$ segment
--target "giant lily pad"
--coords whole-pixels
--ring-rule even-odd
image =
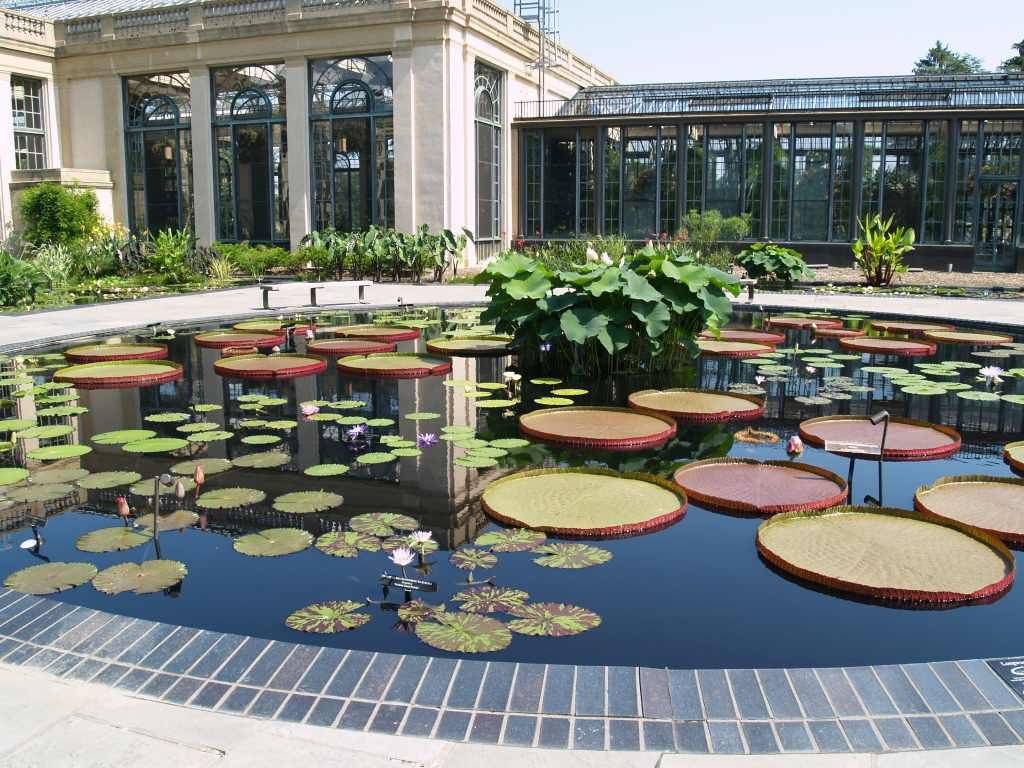
[[[290,455],[282,451],[272,450],[273,451],[259,452],[237,457],[232,462],[235,467],[243,468],[266,469],[282,466],[288,463],[291,459]]]
[[[274,498],[273,508],[279,512],[295,514],[304,514],[328,511],[341,505],[344,499],[341,495],[322,491],[304,491],[287,493]]]
[[[482,585],[457,592],[452,598],[453,601],[461,603],[460,609],[472,613],[480,613],[507,612],[511,607],[523,605],[529,598],[529,594],[525,591],[513,588],[488,585]]]
[[[585,544],[557,542],[538,546],[533,550],[542,556],[533,559],[535,563],[544,567],[570,569],[579,569],[599,565],[607,562],[613,558],[612,553],[604,549]]]
[[[113,595],[129,592],[136,594],[149,594],[158,592],[173,586],[182,580],[188,572],[184,563],[172,560],[152,560],[139,563],[122,563],[106,569],[97,574],[93,580],[93,585],[98,591]]]
[[[414,530],[418,527],[418,523],[414,518],[398,513],[383,512],[381,513],[365,513],[352,518],[349,524],[352,530],[358,532],[380,537],[389,537],[394,535],[396,531],[404,531],[409,532]]]
[[[9,575],[4,582],[4,586],[17,592],[35,595],[45,595],[63,591],[79,586],[87,582],[97,574],[97,568],[90,563],[72,563],[58,562],[37,565],[19,570]]]
[[[261,490],[248,488],[232,487],[212,490],[201,494],[196,501],[197,506],[204,509],[230,509],[249,506],[261,503],[266,498],[266,494]]]
[[[202,467],[205,475],[214,475],[228,470],[233,466],[231,461],[223,458],[202,458],[194,460],[181,462],[176,464],[171,467],[171,473],[178,475],[193,475],[197,467]]]
[[[91,452],[93,448],[83,445],[54,445],[34,449],[27,453],[27,458],[38,461],[53,461],[83,456]]]
[[[96,434],[92,436],[91,441],[99,445],[122,445],[141,441],[156,437],[157,433],[155,431],[142,429],[126,429]]]
[[[445,611],[445,605],[432,605],[418,599],[414,599],[400,605],[397,609],[397,613],[399,620],[405,623],[414,625],[427,620],[431,619]]]
[[[34,439],[41,440],[48,440],[66,436],[74,432],[74,427],[68,425],[55,424],[51,425],[37,425],[16,433],[16,438],[24,440]]]
[[[452,553],[449,558],[449,562],[457,568],[468,571],[472,571],[478,568],[483,569],[488,569],[492,568],[496,565],[498,560],[497,556],[485,550],[482,550],[471,547],[465,547]]]
[[[463,613],[438,612],[430,621],[422,621],[416,624],[415,631],[418,637],[427,644],[437,649],[459,653],[499,652],[510,644],[512,638],[510,630],[503,623],[489,617]]]
[[[380,541],[377,537],[367,534],[354,531],[333,531],[324,534],[317,538],[315,544],[316,548],[322,552],[329,555],[347,558],[356,557],[359,551],[375,552],[380,550],[381,546]]]
[[[194,512],[187,510],[175,510],[167,514],[158,514],[158,525],[159,531],[169,531],[180,530],[191,527],[197,523],[199,519],[199,515]],[[138,521],[139,525],[147,529],[153,528],[153,514],[145,514]]]
[[[176,451],[188,446],[188,440],[179,438],[164,437],[162,438],[153,438],[124,444],[122,448],[125,452],[142,454],[165,453]]]
[[[248,445],[275,445],[283,441],[279,435],[265,434],[256,434],[241,438],[241,443]]]
[[[163,412],[147,415],[143,420],[149,423],[166,424],[179,423],[189,421],[191,417],[188,413],[174,412]]]
[[[72,485],[60,483],[32,485],[21,486],[13,488],[7,492],[5,498],[12,502],[32,503],[37,502],[43,503],[53,501],[74,493],[75,489]]]
[[[329,601],[327,602],[315,603],[298,610],[288,616],[285,622],[289,628],[299,631],[325,634],[353,630],[369,622],[371,618],[369,614],[357,612],[366,604],[353,601]]]
[[[480,534],[474,542],[477,547],[487,547],[496,552],[521,552],[533,550],[545,542],[547,538],[545,533],[524,528],[513,528],[490,531]]]
[[[499,462],[497,459],[485,456],[473,455],[467,455],[455,459],[453,463],[468,468],[483,469],[497,466]]]
[[[203,421],[198,422],[191,422],[177,427],[176,430],[184,434],[193,434],[199,432],[220,430],[221,428],[219,424],[215,422]]]
[[[241,536],[234,541],[234,549],[242,554],[259,557],[283,556],[301,551],[309,547],[313,542],[313,536],[305,530],[294,528],[273,528]]]
[[[75,547],[83,552],[98,553],[124,551],[144,544],[151,540],[151,533],[138,531],[124,526],[116,526],[94,530],[82,535],[76,541]]]
[[[434,412],[415,412],[406,414],[404,418],[415,421],[421,421],[440,419],[442,414]]]
[[[0,468],[0,487],[12,485],[23,481],[30,475],[29,471],[25,469],[13,467]]]
[[[490,446],[506,450],[513,450],[527,447],[531,445],[531,441],[521,438],[503,438],[490,441]]]
[[[571,636],[595,628],[602,623],[599,615],[581,607],[559,603],[531,603],[511,608],[508,612],[517,618],[508,623],[510,631],[525,635],[554,637]]]
[[[9,419],[0,420],[0,434],[4,434],[10,432],[16,432],[30,428],[35,425],[35,421],[28,419],[19,419],[13,418]]]

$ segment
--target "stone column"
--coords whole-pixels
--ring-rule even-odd
[[[0,237],[6,236],[9,228],[13,226],[13,216],[11,199],[10,180],[11,171],[14,167],[14,137],[12,116],[8,105],[12,103],[10,72],[6,71],[0,71],[0,115],[7,115],[7,119],[0,120]]]
[[[198,243],[207,246],[216,240],[216,181],[214,173],[214,151],[212,127],[212,89],[209,69],[204,66],[190,67],[191,90],[190,94],[192,111],[191,124],[195,232]]]
[[[43,93],[44,97],[43,115],[46,133],[47,153],[46,168],[58,168],[63,165],[60,136],[60,126],[56,92],[56,82],[52,77],[45,80]],[[7,101],[0,101],[0,105],[10,103],[9,97]],[[122,121],[118,120],[116,125],[120,126]]]
[[[394,104],[393,113],[395,144],[394,189],[395,201],[395,228],[402,231],[411,232],[415,226],[416,191],[415,182],[416,149],[415,142],[415,98],[414,89],[415,81],[412,59],[411,25],[395,26],[393,46],[393,92]]]
[[[310,139],[308,65],[305,58],[292,58],[285,61],[288,151],[287,158],[287,173],[289,204],[289,230],[292,250],[297,249],[301,240],[311,230],[311,180],[309,143]]]

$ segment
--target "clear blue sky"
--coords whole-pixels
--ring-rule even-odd
[[[979,56],[990,71],[1011,55],[1011,44],[1024,38],[1024,0],[853,0],[849,2],[821,0],[786,0],[780,3],[749,0],[560,0],[561,41],[624,83],[675,81],[902,74],[909,73],[916,62],[938,38],[955,50]],[[514,0],[501,0],[510,9]]]

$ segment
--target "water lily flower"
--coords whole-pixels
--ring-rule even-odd
[[[127,521],[127,519],[131,514],[130,507],[125,496],[122,495],[117,497],[116,502],[116,506],[118,514],[123,520]]]
[[[311,328],[307,328],[305,332],[305,336],[307,340],[313,340],[315,337],[315,331]]]
[[[808,374],[815,374],[818,370],[814,367],[809,365],[805,369]]]
[[[410,539],[414,542],[422,544],[433,539],[432,531],[420,530],[410,533]]]
[[[510,370],[508,370],[503,373],[503,379],[506,381],[510,381],[514,380],[515,372]]]
[[[320,408],[312,403],[304,403],[300,406],[300,410],[303,417],[308,420],[312,416],[320,412]]]
[[[281,352],[281,350],[280,346],[275,345],[271,350],[273,354],[277,354]]]
[[[423,448],[439,444],[439,437],[434,433],[421,433],[417,435],[416,441],[419,448]]]
[[[551,344],[549,343],[542,343],[540,346],[541,351],[544,352],[549,352],[551,349]]]
[[[205,482],[205,472],[201,464],[196,466],[193,477],[193,479],[197,487],[202,486]]]
[[[186,495],[186,489],[184,483],[181,478],[178,478],[174,486],[174,491],[175,497],[179,500],[183,500]]]
[[[349,437],[353,439],[364,435],[367,429],[365,424],[359,424],[353,426],[345,432]]]
[[[591,247],[586,248],[586,258],[588,262],[595,262],[599,260],[599,257],[596,251]]]
[[[755,383],[759,385],[763,384],[765,382],[766,378],[766,377],[761,375],[757,375],[756,377],[755,375]]]
[[[561,296],[569,293],[573,293],[574,291],[573,287],[569,286],[560,286],[549,291],[552,296]]]
[[[406,547],[399,547],[390,552],[389,559],[396,565],[403,568],[413,563],[416,559],[415,553],[410,549]]]
[[[1002,377],[1005,372],[1002,368],[993,365],[984,367],[979,370],[979,374],[987,381],[993,381],[1000,382]]]
[[[787,453],[792,457],[802,454],[804,450],[804,445],[801,439],[798,435],[794,435],[789,438],[787,445]]]

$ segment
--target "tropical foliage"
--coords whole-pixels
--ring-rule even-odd
[[[684,348],[694,351],[694,339],[703,329],[723,326],[732,311],[728,295],[739,293],[739,280],[721,271],[698,264],[686,249],[649,245],[616,261],[591,249],[586,261],[565,270],[553,270],[520,252],[510,252],[495,260],[476,278],[478,283],[487,284],[490,304],[480,317],[483,324],[494,323],[496,332],[513,336],[523,367],[594,375],[631,370],[666,370],[674,367]]]
[[[71,189],[52,182],[44,182],[28,189],[21,195],[20,210],[24,224],[23,235],[26,240],[35,245],[49,244],[64,245],[79,242],[92,234],[101,224],[96,193],[90,190]]]
[[[770,242],[758,242],[752,244],[737,255],[736,261],[747,273],[750,278],[772,282],[780,282],[789,288],[793,283],[813,276],[800,253],[793,249]]]
[[[1024,73],[1024,38],[1010,47],[1017,52],[1015,55],[1003,61],[1000,67],[1001,71],[1009,73]]]
[[[915,239],[915,232],[911,227],[895,226],[893,216],[883,220],[879,214],[868,214],[861,223],[861,235],[852,245],[855,263],[861,270],[870,286],[888,286],[896,274],[906,272],[908,268],[903,261],[904,255],[912,250]]]

